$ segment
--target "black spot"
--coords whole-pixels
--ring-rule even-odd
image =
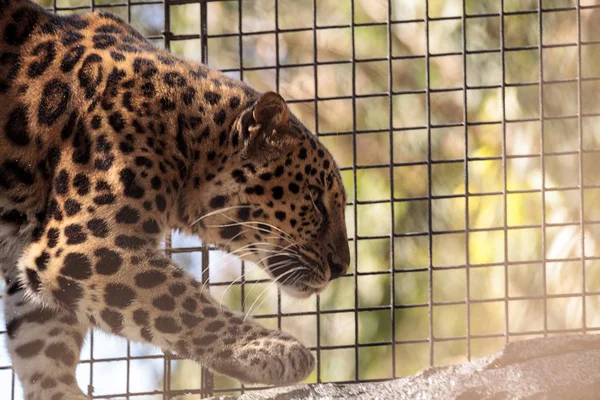
[[[117,41],[115,37],[113,35],[105,34],[96,34],[98,35],[94,35],[92,39],[94,44],[94,48],[102,50],[106,49],[115,45],[116,45]]]
[[[65,201],[64,205],[64,209],[67,215],[71,216],[75,215],[79,213],[81,209],[81,204],[75,200],[71,198],[70,198]]]
[[[60,208],[60,207],[55,199],[51,199],[48,204],[47,212],[49,216],[51,216],[58,221],[61,221],[63,218],[62,212]]]
[[[175,306],[175,301],[173,297],[168,295],[163,295],[154,299],[152,303],[156,308],[162,311],[170,311],[174,310]]]
[[[248,206],[249,207],[244,207],[238,210],[238,219],[242,221],[248,221],[250,216],[250,207]]]
[[[125,123],[121,113],[117,111],[117,112],[112,113],[109,117],[109,123],[113,128],[116,132],[121,132],[125,126]]]
[[[230,239],[239,240],[240,238],[241,227],[238,225],[232,225],[234,226],[229,226],[225,227],[220,230],[220,236],[224,239]]]
[[[62,195],[67,194],[69,187],[69,182],[70,178],[68,173],[67,171],[63,169],[58,174],[55,180],[55,190],[57,194]]]
[[[147,327],[143,327],[140,331],[140,336],[145,340],[150,343],[154,342],[153,341],[153,336],[151,332]]]
[[[70,279],[64,277],[60,276],[57,279],[60,288],[54,290],[52,292],[57,301],[61,303],[69,308],[74,308],[83,295],[83,290],[80,285],[76,282]]]
[[[185,117],[181,114],[179,114],[177,124],[177,134],[176,138],[177,142],[177,148],[181,153],[182,155],[187,156],[188,152],[188,147],[185,138],[184,131],[184,127],[187,125]]]
[[[218,104],[221,98],[221,97],[219,94],[212,91],[208,91],[204,93],[204,97],[205,99],[209,104],[214,106],[214,105]]]
[[[142,156],[138,156],[135,158],[135,162],[137,166],[142,166],[148,168],[152,168],[153,166],[153,164],[151,160],[146,157]]]
[[[75,177],[73,181],[73,186],[77,189],[77,193],[81,196],[85,196],[89,193],[90,187],[90,182],[87,176],[81,173],[78,173]]]
[[[145,232],[149,234],[156,234],[160,233],[161,230],[156,220],[152,219],[145,221],[142,226],[142,227],[144,231]]]
[[[139,211],[129,206],[123,206],[118,212],[116,216],[116,222],[124,224],[132,224],[138,222],[140,218]]]
[[[131,197],[137,199],[143,198],[145,192],[144,189],[135,182],[135,173],[131,169],[127,168],[120,171],[120,179],[123,184],[124,189],[124,193],[127,197]]]
[[[198,325],[202,320],[202,319],[198,317],[191,314],[185,313],[181,313],[180,315],[182,323],[188,328],[192,328]]]
[[[159,190],[161,187],[161,180],[158,176],[154,176],[151,180],[151,185],[154,190]]]
[[[215,335],[207,335],[197,339],[199,338],[194,338],[193,341],[194,344],[200,346],[208,346],[216,341],[219,338]]]
[[[176,283],[169,286],[169,291],[172,295],[176,297],[181,295],[186,292],[186,287],[184,284],[180,283]]]
[[[87,238],[87,234],[83,230],[83,226],[76,224],[72,224],[64,227],[64,233],[67,238],[67,244],[71,245],[80,244],[85,242]]]
[[[75,361],[75,357],[73,353],[68,348],[64,343],[53,343],[46,348],[45,353],[46,356],[54,360],[60,361],[64,364],[68,366],[74,365]]]
[[[134,73],[141,75],[143,79],[148,79],[152,77],[159,72],[152,60],[141,58],[136,58],[134,61]]]
[[[129,154],[134,151],[133,145],[127,142],[123,141],[119,143],[119,147],[120,151],[124,154]]]
[[[288,185],[288,189],[294,194],[300,193],[299,192],[299,186],[295,183],[293,182]]]
[[[123,61],[126,59],[124,55],[122,53],[112,50],[111,52],[110,50],[110,55],[113,60],[118,62]]]
[[[63,266],[60,272],[63,275],[78,280],[85,280],[89,279],[92,275],[91,264],[89,258],[85,255],[81,253],[68,253],[64,260]]]
[[[268,172],[267,173],[263,173],[259,175],[259,178],[264,181],[268,181],[272,179],[272,173]]]
[[[282,187],[280,186],[276,186],[272,188],[272,194],[274,199],[278,200],[282,198],[284,192]]]
[[[141,87],[142,93],[145,97],[150,98],[154,97],[156,93],[155,86],[151,82],[147,82],[141,85]]]
[[[286,218],[286,213],[282,211],[276,211],[275,213],[275,217],[280,221],[284,221]]]
[[[281,165],[277,167],[274,173],[275,177],[279,177],[283,175],[284,169],[285,168]]]
[[[95,30],[96,32],[101,33],[112,33],[123,34],[123,33],[122,29],[115,25],[107,24],[106,25],[102,25]]]
[[[192,104],[196,94],[196,90],[192,87],[188,87],[182,94],[182,98],[184,102],[188,106]]]
[[[306,159],[307,157],[307,149],[303,147],[302,147],[299,152],[298,157],[301,159]]]
[[[237,183],[239,183],[243,184],[247,183],[247,179],[243,171],[238,169],[237,169],[232,172],[232,176]]]
[[[142,309],[136,309],[133,314],[134,322],[139,326],[147,326],[149,323],[149,313]]]
[[[27,109],[22,104],[12,111],[8,118],[5,128],[6,135],[13,144],[21,147],[29,144],[30,140],[30,134],[28,128],[28,124]]]
[[[119,247],[128,250],[138,250],[146,244],[145,240],[139,237],[130,235],[124,235],[122,234],[117,236],[115,240],[115,244]]]
[[[155,199],[156,205],[158,209],[160,212],[164,212],[166,208],[166,201],[163,195],[157,194]]]
[[[6,331],[10,339],[14,339],[19,328],[22,324],[22,320],[18,318],[15,318],[7,323],[6,326]]]
[[[197,301],[189,297],[183,302],[183,304],[182,305],[185,310],[189,312],[195,312],[197,308]]]
[[[49,377],[43,380],[41,384],[42,389],[50,389],[55,387],[59,384],[53,378]],[[45,352],[48,353],[48,350]],[[71,355],[73,354],[70,351]],[[50,345],[53,346],[55,345]]]
[[[164,75],[164,81],[168,86],[173,87],[178,87],[180,88],[185,86],[186,85],[186,81],[185,79],[180,73],[176,72],[169,72]]]
[[[172,334],[177,333],[181,331],[181,327],[179,327],[174,319],[169,317],[159,317],[155,319],[155,326],[157,330],[164,333],[168,333]]]
[[[106,285],[104,295],[104,300],[107,305],[121,309],[123,309],[131,305],[135,297],[135,292],[128,286],[123,284],[117,283],[110,283]]]
[[[72,135],[75,130],[76,125],[77,121],[78,115],[77,111],[73,111],[70,116],[68,120],[61,130],[61,137],[63,140],[67,140]]]
[[[84,37],[81,33],[71,30],[66,32],[63,36],[61,40],[62,44],[67,47],[72,45],[82,40]]]
[[[214,118],[213,116],[213,121],[219,126],[223,125],[226,119],[226,117],[227,115],[225,110],[221,109],[219,112],[215,113]]]
[[[141,288],[148,289],[153,288],[162,284],[165,280],[166,276],[163,272],[156,270],[149,270],[136,274],[135,279],[136,286]]]
[[[205,330],[209,332],[216,332],[222,329],[225,325],[226,324],[222,321],[218,320],[216,321],[214,321],[208,324],[204,329]]]
[[[149,261],[149,264],[155,267],[161,268],[165,268],[170,265],[170,261],[168,259],[164,258],[154,258]]]
[[[229,107],[232,109],[236,109],[240,104],[240,98],[236,96],[233,96],[229,101]]]
[[[171,100],[167,98],[164,97],[160,99],[161,109],[164,112],[172,111],[176,109],[176,103]]]
[[[96,159],[94,163],[94,165],[95,169],[103,171],[108,171],[111,167],[115,159],[115,157],[111,155],[108,155],[108,156],[101,158]]]
[[[113,311],[109,309],[104,309],[100,315],[103,321],[111,328],[112,332],[116,333],[120,333],[123,327],[123,317],[119,312]]]
[[[48,247],[53,248],[56,246],[59,238],[60,231],[56,228],[50,228],[47,233],[47,243]]]
[[[35,270],[27,268],[26,271],[27,279],[32,291],[37,292],[41,283],[38,273]]]
[[[58,118],[64,114],[71,97],[71,91],[69,85],[60,81],[57,79],[53,79],[47,83],[44,87],[41,100],[38,107],[38,124],[50,126],[54,124]]]
[[[31,78],[36,78],[44,73],[49,67],[54,60],[56,56],[55,43],[51,41],[37,45],[32,51],[32,55],[39,58],[39,60],[34,61],[30,64],[28,72],[28,76]]]
[[[112,194],[103,194],[93,198],[94,203],[98,205],[107,205],[114,204],[116,200],[116,196]]]
[[[215,196],[211,199],[209,204],[211,208],[216,209],[222,208],[226,203],[228,201],[228,197],[227,196],[217,195],[219,196]]]
[[[38,339],[26,343],[16,347],[15,352],[18,356],[25,359],[35,357],[41,351],[45,344],[44,340]]]
[[[81,87],[84,89],[87,99],[91,99],[95,94],[100,84],[103,80],[104,72],[103,73],[102,59],[98,54],[92,53],[86,57],[81,67],[78,72],[78,79]]]
[[[87,222],[87,228],[89,229],[93,236],[101,238],[107,238],[109,231],[107,222],[103,219],[95,218]]]
[[[94,256],[98,257],[98,261],[96,262],[95,269],[98,274],[105,275],[111,275],[118,272],[123,262],[121,256],[117,253],[109,249],[105,248],[100,248],[94,252]]]

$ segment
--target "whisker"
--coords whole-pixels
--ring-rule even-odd
[[[280,269],[288,267],[293,264],[293,260],[285,260],[274,264],[271,266],[269,268],[271,272],[276,271]],[[244,305],[247,302],[250,295],[256,286],[254,284],[247,293],[243,301]]]
[[[235,206],[225,207],[220,209],[214,210],[200,217],[191,223],[190,226],[192,226],[204,219],[210,216],[223,213],[231,210],[245,208],[250,208],[253,206],[249,205],[237,205],[239,206]]]
[[[244,318],[244,321],[250,314],[253,308],[256,304],[258,300],[272,285],[277,283],[279,279],[285,276],[297,271],[298,269],[302,269],[305,267],[300,266],[287,271],[271,282],[257,297],[248,310]]]
[[[247,271],[243,274],[242,274],[228,285],[221,296],[219,303],[221,310],[222,308],[222,302],[224,297],[226,293],[236,282],[240,280],[246,275]],[[280,255],[294,256],[294,254],[288,253],[283,253],[277,252],[277,254],[269,255],[254,263],[253,268],[257,265],[266,260],[274,257]],[[281,266],[277,264],[288,263],[292,260],[286,260],[279,263],[276,263],[269,267],[272,270],[276,270]]]

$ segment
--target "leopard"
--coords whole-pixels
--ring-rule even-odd
[[[6,283],[3,297],[8,353],[27,400],[85,399],[94,394],[82,392],[74,374],[87,333],[94,328],[135,342],[146,343],[243,382],[285,386],[306,380],[315,368],[313,352],[290,334],[261,326],[255,319],[219,305],[203,284],[164,251],[163,240],[174,229],[259,266],[286,294],[303,299],[322,293],[332,280],[348,274],[350,255],[345,216],[347,198],[340,170],[332,155],[315,134],[296,117],[282,96],[273,91],[259,92],[242,81],[153,45],[123,19],[101,12],[59,16],[28,0],[0,0],[0,272]]]

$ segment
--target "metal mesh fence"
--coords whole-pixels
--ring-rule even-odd
[[[350,272],[319,297],[299,302],[281,295],[259,270],[203,246],[198,240],[175,235],[165,241],[165,251],[209,286],[214,297],[230,307],[253,314],[263,324],[291,332],[312,349],[319,363],[309,382],[350,382],[384,380],[411,374],[429,366],[456,363],[493,352],[508,341],[560,334],[600,331],[600,242],[600,180],[598,176],[600,141],[600,4],[595,0],[501,0],[492,2],[441,0],[54,0],[42,4],[60,15],[98,10],[115,13],[133,24],[156,45],[207,64],[246,81],[260,90],[275,90],[285,95],[291,107],[331,150],[338,161],[349,196],[347,216],[353,262]],[[193,363],[95,332],[86,341],[78,374],[79,384],[95,398],[198,398],[261,389],[210,373]],[[6,353],[0,353],[0,398],[20,399],[21,393]],[[0,343],[7,334],[0,329]]]

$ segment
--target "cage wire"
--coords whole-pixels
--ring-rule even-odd
[[[600,211],[600,157],[600,4],[595,0],[503,0],[486,2],[469,0],[54,0],[40,3],[58,15],[105,10],[126,19],[156,45],[221,70],[262,90],[276,90],[289,100],[290,107],[330,149],[339,163],[348,194],[347,219],[352,256],[351,270],[319,297],[300,302],[281,295],[258,269],[217,252],[196,239],[173,235],[164,242],[166,252],[205,283],[217,300],[234,309],[253,314],[263,325],[287,330],[311,348],[317,360],[316,370],[307,382],[362,382],[398,378],[430,366],[458,363],[495,352],[506,342],[559,334],[594,333],[600,330]],[[95,398],[164,399],[234,395],[263,388],[259,385],[245,386],[230,378],[214,375],[192,362],[97,332],[89,334],[77,373],[80,386]],[[13,400],[23,396],[3,343],[0,352],[0,398]],[[0,317],[0,342],[6,342],[4,323]]]

